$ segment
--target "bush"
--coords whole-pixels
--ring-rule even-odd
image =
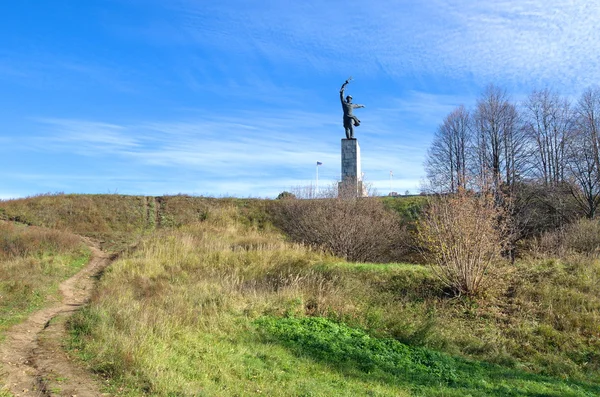
[[[591,219],[583,218],[558,230],[545,233],[537,240],[534,249],[538,253],[543,255],[548,254],[553,254],[563,256],[568,252],[592,255],[600,253],[600,222],[596,219]]]
[[[296,197],[293,193],[286,191],[282,191],[276,198],[277,200],[288,199],[295,199]]]
[[[508,218],[492,193],[474,193],[461,189],[456,194],[433,197],[424,215],[418,223],[418,238],[423,248],[423,253],[437,276],[457,295],[477,295],[485,286],[487,270],[490,265],[499,259],[508,242]]]
[[[405,244],[405,231],[402,227],[398,215],[392,211],[386,209],[382,203],[376,198],[336,198],[281,200],[273,203],[272,209],[275,225],[284,231],[292,240],[328,250],[332,253],[351,261],[362,262],[366,261],[377,262],[393,261],[400,257],[406,249]]]

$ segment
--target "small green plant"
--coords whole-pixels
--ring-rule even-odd
[[[3,389],[0,389],[0,397],[14,397],[14,395],[7,390]]]

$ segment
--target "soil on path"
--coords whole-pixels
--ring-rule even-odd
[[[61,345],[66,336],[65,321],[75,311],[88,302],[94,289],[95,279],[111,262],[109,256],[93,245],[89,243],[92,254],[90,262],[77,274],[60,284],[59,288],[63,298],[61,303],[34,313],[26,320],[7,331],[5,340],[0,346],[0,378],[5,380],[7,389],[15,396],[63,396],[92,397],[106,395],[100,392],[99,382],[87,371],[76,364],[64,351]]]

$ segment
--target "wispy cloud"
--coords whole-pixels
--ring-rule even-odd
[[[6,95],[7,115],[3,120],[0,153],[8,166],[1,167],[4,180],[15,174],[16,163],[23,173],[47,175],[38,179],[23,179],[42,189],[116,189],[142,193],[193,192],[199,193],[270,194],[315,180],[315,161],[323,161],[319,177],[325,181],[339,178],[339,142],[343,135],[337,90],[348,74],[357,77],[348,90],[367,108],[356,111],[363,122],[356,132],[363,150],[363,169],[367,178],[385,190],[392,169],[400,191],[419,180],[427,147],[438,124],[456,105],[472,106],[482,87],[491,82],[507,87],[516,100],[536,86],[549,85],[566,95],[577,96],[585,86],[600,80],[600,70],[594,63],[600,46],[596,23],[600,18],[600,4],[581,0],[538,0],[478,2],[463,0],[398,1],[394,2],[354,0],[279,2],[177,0],[140,2],[111,2],[102,16],[84,2],[69,10],[89,17],[84,25],[70,24],[51,34],[44,6],[36,7],[37,15],[15,1],[14,15],[35,15],[39,31],[25,29],[9,38],[17,27],[8,25],[2,32],[10,39],[0,52],[0,83]],[[64,8],[59,16],[70,19]],[[49,32],[42,40],[39,32]]]
[[[145,122],[122,124],[94,121],[49,118],[36,120],[43,126],[44,134],[29,139],[28,144],[38,150],[51,151],[58,153],[117,160],[135,166],[138,170],[149,169],[170,170],[181,175],[192,173],[198,177],[198,184],[234,194],[241,194],[245,188],[258,192],[278,190],[305,183],[314,179],[316,161],[324,162],[320,175],[323,181],[339,179],[341,126],[332,122],[331,115],[293,111],[275,112],[259,116],[243,113],[230,117],[212,115],[186,121],[168,122]],[[365,146],[370,150],[363,157],[363,167],[367,175],[386,175],[390,167],[394,167],[400,177],[402,167],[408,175],[417,171],[421,163],[416,160],[415,143],[402,143],[402,136],[391,137],[383,145],[370,138],[366,129],[364,135]],[[378,127],[371,124],[371,130]]]
[[[588,1],[540,0],[479,2],[434,0],[418,3],[410,1],[365,3],[361,1],[328,2],[256,3],[239,13],[232,2],[207,4],[198,0],[178,1],[178,9],[190,40],[218,51],[232,51],[250,60],[265,59],[275,65],[286,64],[307,67],[316,72],[332,72],[352,69],[361,74],[385,74],[399,78],[424,75],[444,75],[452,79],[470,76],[483,84],[492,81],[506,81],[513,85],[540,84],[551,81],[564,87],[582,87],[600,79],[600,70],[590,67],[590,62],[600,49],[600,38],[597,34],[596,21],[600,20],[600,4]]]

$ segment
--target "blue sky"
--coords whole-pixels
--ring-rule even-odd
[[[451,110],[462,103],[471,108],[487,83],[504,86],[518,102],[534,88],[550,87],[575,98],[587,87],[600,81],[600,34],[596,24],[600,19],[600,4],[590,1],[527,0],[486,2],[459,0],[396,1],[178,0],[21,0],[2,3],[0,26],[0,199],[51,192],[144,194],[155,195],[182,193],[213,196],[274,197],[281,191],[314,183],[317,160],[324,164],[319,168],[319,183],[323,186],[340,178],[340,139],[344,137],[338,93],[340,86],[349,75],[355,78],[347,88],[357,102],[367,106],[355,112],[363,123],[354,132],[360,143],[365,178],[383,195],[390,190],[389,171],[393,170],[392,190],[418,192],[427,148],[438,125]]]

